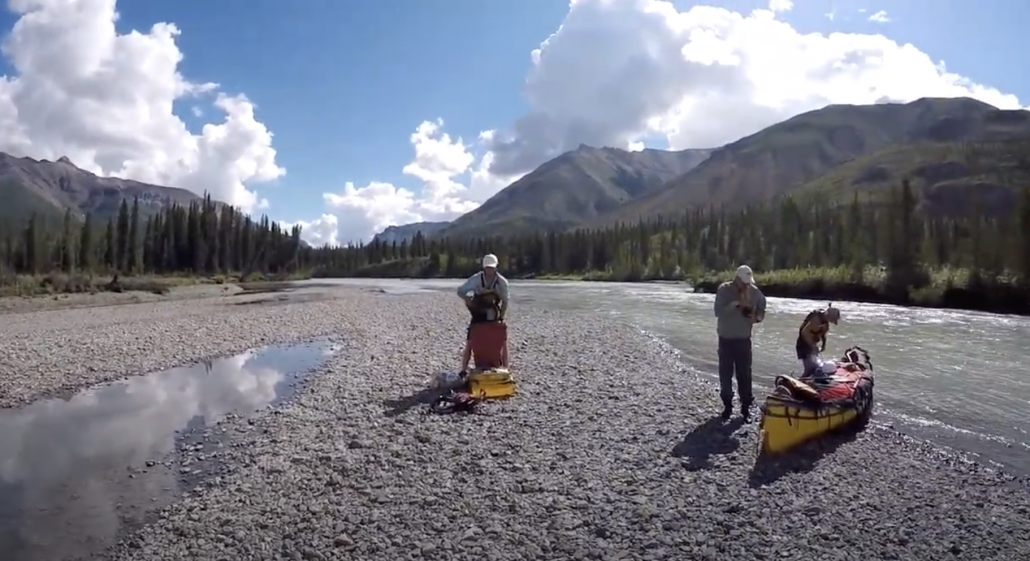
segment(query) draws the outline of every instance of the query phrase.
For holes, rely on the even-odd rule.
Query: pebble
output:
[[[486,404],[477,415],[431,415],[417,399],[432,374],[455,367],[465,332],[465,313],[448,294],[391,295],[339,288],[331,298],[269,307],[166,303],[30,314],[0,328],[0,345],[15,350],[0,367],[0,403],[11,404],[57,391],[267,344],[333,334],[344,347],[287,402],[258,416],[228,418],[217,432],[225,446],[204,442],[180,452],[190,458],[217,453],[218,469],[201,468],[199,486],[154,514],[149,524],[124,536],[106,552],[111,561],[255,559],[380,560],[418,559],[751,560],[790,559],[1001,560],[1030,558],[1030,495],[1027,483],[882,429],[836,437],[774,463],[756,463],[757,423],[712,421],[720,408],[715,387],[684,366],[667,346],[631,327],[605,318],[517,305],[509,316],[512,357],[520,394],[511,401]]]

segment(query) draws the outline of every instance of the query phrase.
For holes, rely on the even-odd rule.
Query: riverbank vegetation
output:
[[[123,204],[116,217],[100,225],[87,216],[81,225],[67,214],[62,225],[44,225],[33,216],[24,225],[0,224],[0,284],[17,293],[108,290],[129,285],[154,292],[171,283],[261,278],[330,277],[384,277],[399,278],[464,277],[477,271],[482,254],[497,253],[501,269],[511,278],[573,278],[598,281],[678,280],[691,282],[698,290],[710,290],[741,262],[752,265],[766,294],[824,300],[854,300],[1030,314],[1030,187],[1023,189],[1010,216],[987,216],[976,203],[963,216],[933,216],[920,211],[918,189],[905,180],[888,194],[855,196],[847,203],[808,194],[738,210],[694,208],[677,216],[602,229],[535,233],[527,236],[462,239],[430,238],[418,234],[409,241],[386,243],[377,240],[358,246],[310,248],[300,241],[300,228],[285,229],[265,217],[255,220],[207,198],[186,207],[174,206],[144,215],[138,204]]]
[[[372,243],[344,249],[315,249],[316,276],[392,277],[397,278],[462,277],[477,271],[482,254],[496,252],[507,275],[516,278],[575,278],[600,281],[686,280],[701,290],[710,290],[740,263],[751,264],[768,295],[826,300],[854,300],[926,306],[938,306],[1030,314],[1030,188],[1023,189],[1011,216],[987,216],[974,205],[964,216],[929,216],[919,211],[917,189],[906,180],[889,193],[864,198],[857,194],[847,203],[810,196],[790,198],[733,212],[709,208],[692,209],[679,216],[607,229],[535,234],[523,237],[457,240],[429,239],[417,234],[410,243]]]
[[[990,279],[982,275],[978,276],[967,269],[927,269],[922,272],[925,276],[920,285],[901,288],[892,285],[891,273],[885,267],[866,267],[858,281],[851,267],[797,269],[756,272],[755,281],[767,296],[820,300],[822,305],[834,301],[852,301],[938,308],[947,308],[1030,315],[1030,290],[1016,278],[1003,275]],[[732,279],[735,271],[726,271],[719,273],[711,272],[695,276],[691,281],[694,292],[714,293],[721,283]]]
[[[155,212],[146,212],[138,199],[131,205],[124,201],[115,217],[98,224],[92,216],[78,217],[68,212],[60,224],[48,223],[33,213],[24,223],[0,222],[0,296],[70,293],[140,291],[163,293],[178,285],[198,283],[250,283],[306,277],[311,266],[304,260],[312,254],[303,250],[299,226],[288,230],[265,217],[255,220],[232,208],[207,198],[187,206],[172,205]]]

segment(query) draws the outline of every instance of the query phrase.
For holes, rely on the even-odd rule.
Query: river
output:
[[[936,310],[838,301],[843,319],[830,336],[826,356],[833,356],[854,344],[869,350],[876,373],[876,424],[890,426],[900,432],[969,454],[981,462],[994,464],[1014,473],[1030,474],[1030,377],[1023,371],[1022,352],[1030,347],[1030,318],[950,310]],[[631,323],[664,339],[681,353],[686,363],[714,379],[717,367],[712,295],[695,294],[682,284],[512,281],[512,313],[516,314],[519,301],[535,302],[557,310],[586,310]],[[769,298],[766,320],[755,328],[754,371],[757,388],[769,388],[774,376],[798,369],[793,350],[797,329],[804,315],[821,303],[806,300]],[[436,280],[337,279],[329,282],[355,286],[372,286],[391,292],[456,289],[459,280]]]

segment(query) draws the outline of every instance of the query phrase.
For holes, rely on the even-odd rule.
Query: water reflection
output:
[[[114,537],[123,520],[136,520],[174,495],[179,485],[179,466],[151,465],[143,473],[126,469],[150,465],[175,451],[178,431],[212,425],[231,412],[248,414],[286,396],[298,375],[315,368],[336,350],[327,340],[307,344],[265,348],[201,364],[132,378],[81,393],[67,400],[44,400],[16,410],[0,411],[0,550],[5,561],[52,561],[67,559],[101,549]]]

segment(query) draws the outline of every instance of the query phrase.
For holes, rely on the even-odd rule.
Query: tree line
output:
[[[681,279],[698,272],[727,270],[744,261],[759,270],[846,266],[854,270],[857,283],[868,266],[883,266],[900,287],[924,284],[927,268],[953,267],[974,271],[978,278],[1030,284],[1030,188],[1023,189],[1011,216],[991,217],[974,210],[963,217],[929,216],[917,210],[918,193],[906,180],[884,198],[865,200],[858,194],[846,205],[816,198],[788,198],[739,210],[692,208],[676,216],[600,229],[534,233],[522,236],[465,239],[429,238],[418,234],[408,241],[386,243],[378,240],[354,246],[313,248],[302,244],[300,227],[285,229],[265,216],[255,219],[207,197],[185,206],[173,205],[144,214],[138,201],[123,201],[116,215],[102,222],[87,214],[81,221],[69,211],[60,224],[53,225],[32,214],[24,223],[0,222],[0,269],[21,274],[43,274],[55,271],[112,274],[311,274],[318,276],[460,277],[473,273],[484,253],[497,253],[502,271],[515,278],[539,275],[594,275],[613,280]]]
[[[205,197],[186,205],[173,204],[153,212],[144,212],[137,197],[131,203],[123,199],[116,214],[105,220],[97,220],[91,213],[81,217],[67,210],[59,224],[35,213],[23,220],[0,220],[0,271],[36,275],[56,272],[89,274],[162,275],[187,273],[207,275],[235,272],[243,273],[286,274],[309,269],[300,242],[300,226],[287,230],[265,216],[256,220],[231,207]]]
[[[479,257],[488,252],[498,254],[502,270],[514,276],[587,274],[593,272],[615,280],[676,279],[700,272],[729,270],[744,261],[760,271],[805,268],[851,267],[858,283],[869,265],[887,268],[895,282],[903,286],[919,285],[929,268],[948,267],[973,271],[982,279],[1015,279],[1030,284],[1030,187],[1019,192],[1019,203],[1011,216],[991,217],[974,209],[964,217],[932,216],[918,212],[916,190],[906,179],[885,198],[865,199],[856,192],[849,205],[818,198],[792,198],[732,211],[709,208],[691,208],[677,217],[666,217],[603,229],[535,233],[525,236],[457,240],[428,239],[418,233],[410,242],[372,242],[354,247],[313,249],[313,258],[322,276],[462,276],[476,269]]]

